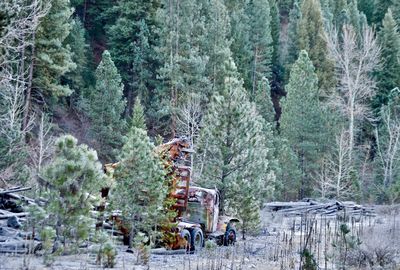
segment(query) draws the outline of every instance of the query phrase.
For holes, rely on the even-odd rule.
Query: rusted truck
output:
[[[157,154],[168,164],[164,165],[173,168],[169,175],[173,175],[169,197],[174,199],[175,203],[172,207],[176,212],[176,217],[173,223],[177,225],[173,228],[175,237],[173,242],[168,244],[168,248],[173,249],[185,248],[190,251],[199,250],[204,246],[205,240],[212,240],[221,245],[233,245],[236,241],[236,232],[235,225],[239,220],[231,217],[219,215],[219,210],[220,196],[217,189],[209,189],[191,185],[193,156],[194,152],[189,141],[185,138],[176,138],[169,142],[158,146],[156,150]],[[105,165],[105,171],[112,174],[118,163]],[[121,227],[122,232],[128,233],[129,231]]]
[[[235,225],[239,220],[235,218],[226,216],[219,216],[219,210],[220,196],[217,189],[209,189],[191,185],[193,156],[193,150],[189,141],[185,138],[177,138],[169,142],[158,147],[158,152],[162,155],[167,155],[173,167],[174,179],[172,184],[174,188],[170,194],[176,201],[174,207],[177,212],[177,219],[176,217],[178,235],[177,244],[172,246],[172,248],[183,248],[179,240],[183,240],[187,248],[193,251],[201,249],[207,239],[212,240],[221,245],[231,245],[235,243],[236,239],[236,232]]]

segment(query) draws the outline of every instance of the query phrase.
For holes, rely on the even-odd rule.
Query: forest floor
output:
[[[118,244],[117,263],[114,269],[147,269],[162,270],[166,269],[177,270],[204,270],[208,269],[219,270],[259,269],[274,270],[299,269],[300,259],[300,252],[306,244],[311,254],[311,259],[319,269],[338,269],[343,267],[343,261],[347,269],[369,269],[400,270],[400,206],[376,206],[376,217],[365,217],[343,221],[338,218],[328,220],[320,216],[301,217],[285,217],[266,210],[262,211],[262,225],[261,234],[256,236],[247,236],[245,241],[239,238],[235,246],[206,248],[195,254],[185,254],[181,251],[164,255],[151,254],[149,266],[136,265],[137,255],[125,252],[127,248]],[[11,269],[64,269],[104,269],[95,264],[95,255],[86,252],[82,254],[56,257],[55,261],[51,267],[44,267],[42,257],[33,255],[22,255],[4,254],[0,255],[0,270]],[[346,222],[349,231],[344,238],[340,228]]]

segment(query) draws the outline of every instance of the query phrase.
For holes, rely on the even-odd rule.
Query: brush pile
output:
[[[40,248],[40,244],[39,239],[32,239],[32,235],[23,231],[23,225],[26,220],[26,218],[29,214],[26,210],[26,206],[34,204],[36,206],[36,202],[32,199],[22,195],[16,194],[17,193],[30,190],[30,187],[12,187],[14,188],[0,189],[0,253],[21,253],[23,254],[33,252]]]
[[[350,216],[375,216],[374,209],[371,207],[363,206],[351,201],[345,201],[341,202],[336,200],[324,202],[315,201],[315,200],[306,199],[302,201],[296,202],[274,202],[266,203],[265,206],[268,210],[282,214],[285,216],[301,216],[305,214],[317,214],[324,215],[328,217],[335,217],[339,214]]]

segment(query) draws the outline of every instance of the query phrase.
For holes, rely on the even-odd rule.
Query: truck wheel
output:
[[[204,242],[204,238],[202,230],[199,228],[194,228],[191,232],[191,237],[192,241],[191,246],[192,247],[191,251],[197,251],[202,249]]]
[[[224,246],[234,245],[236,241],[236,233],[235,229],[231,228],[227,230],[224,235]]]
[[[192,239],[191,234],[187,229],[183,229],[180,234],[181,237],[186,240],[186,251],[190,251],[191,247],[192,243],[191,245]]]

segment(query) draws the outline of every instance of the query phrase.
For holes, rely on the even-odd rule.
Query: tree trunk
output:
[[[33,76],[35,57],[35,30],[32,34],[32,38],[31,59],[31,63],[29,68],[28,83],[28,84],[25,97],[25,102],[23,120],[23,130],[26,131],[28,124],[31,107],[31,96],[32,92]],[[27,140],[27,138],[25,135],[25,139]]]

